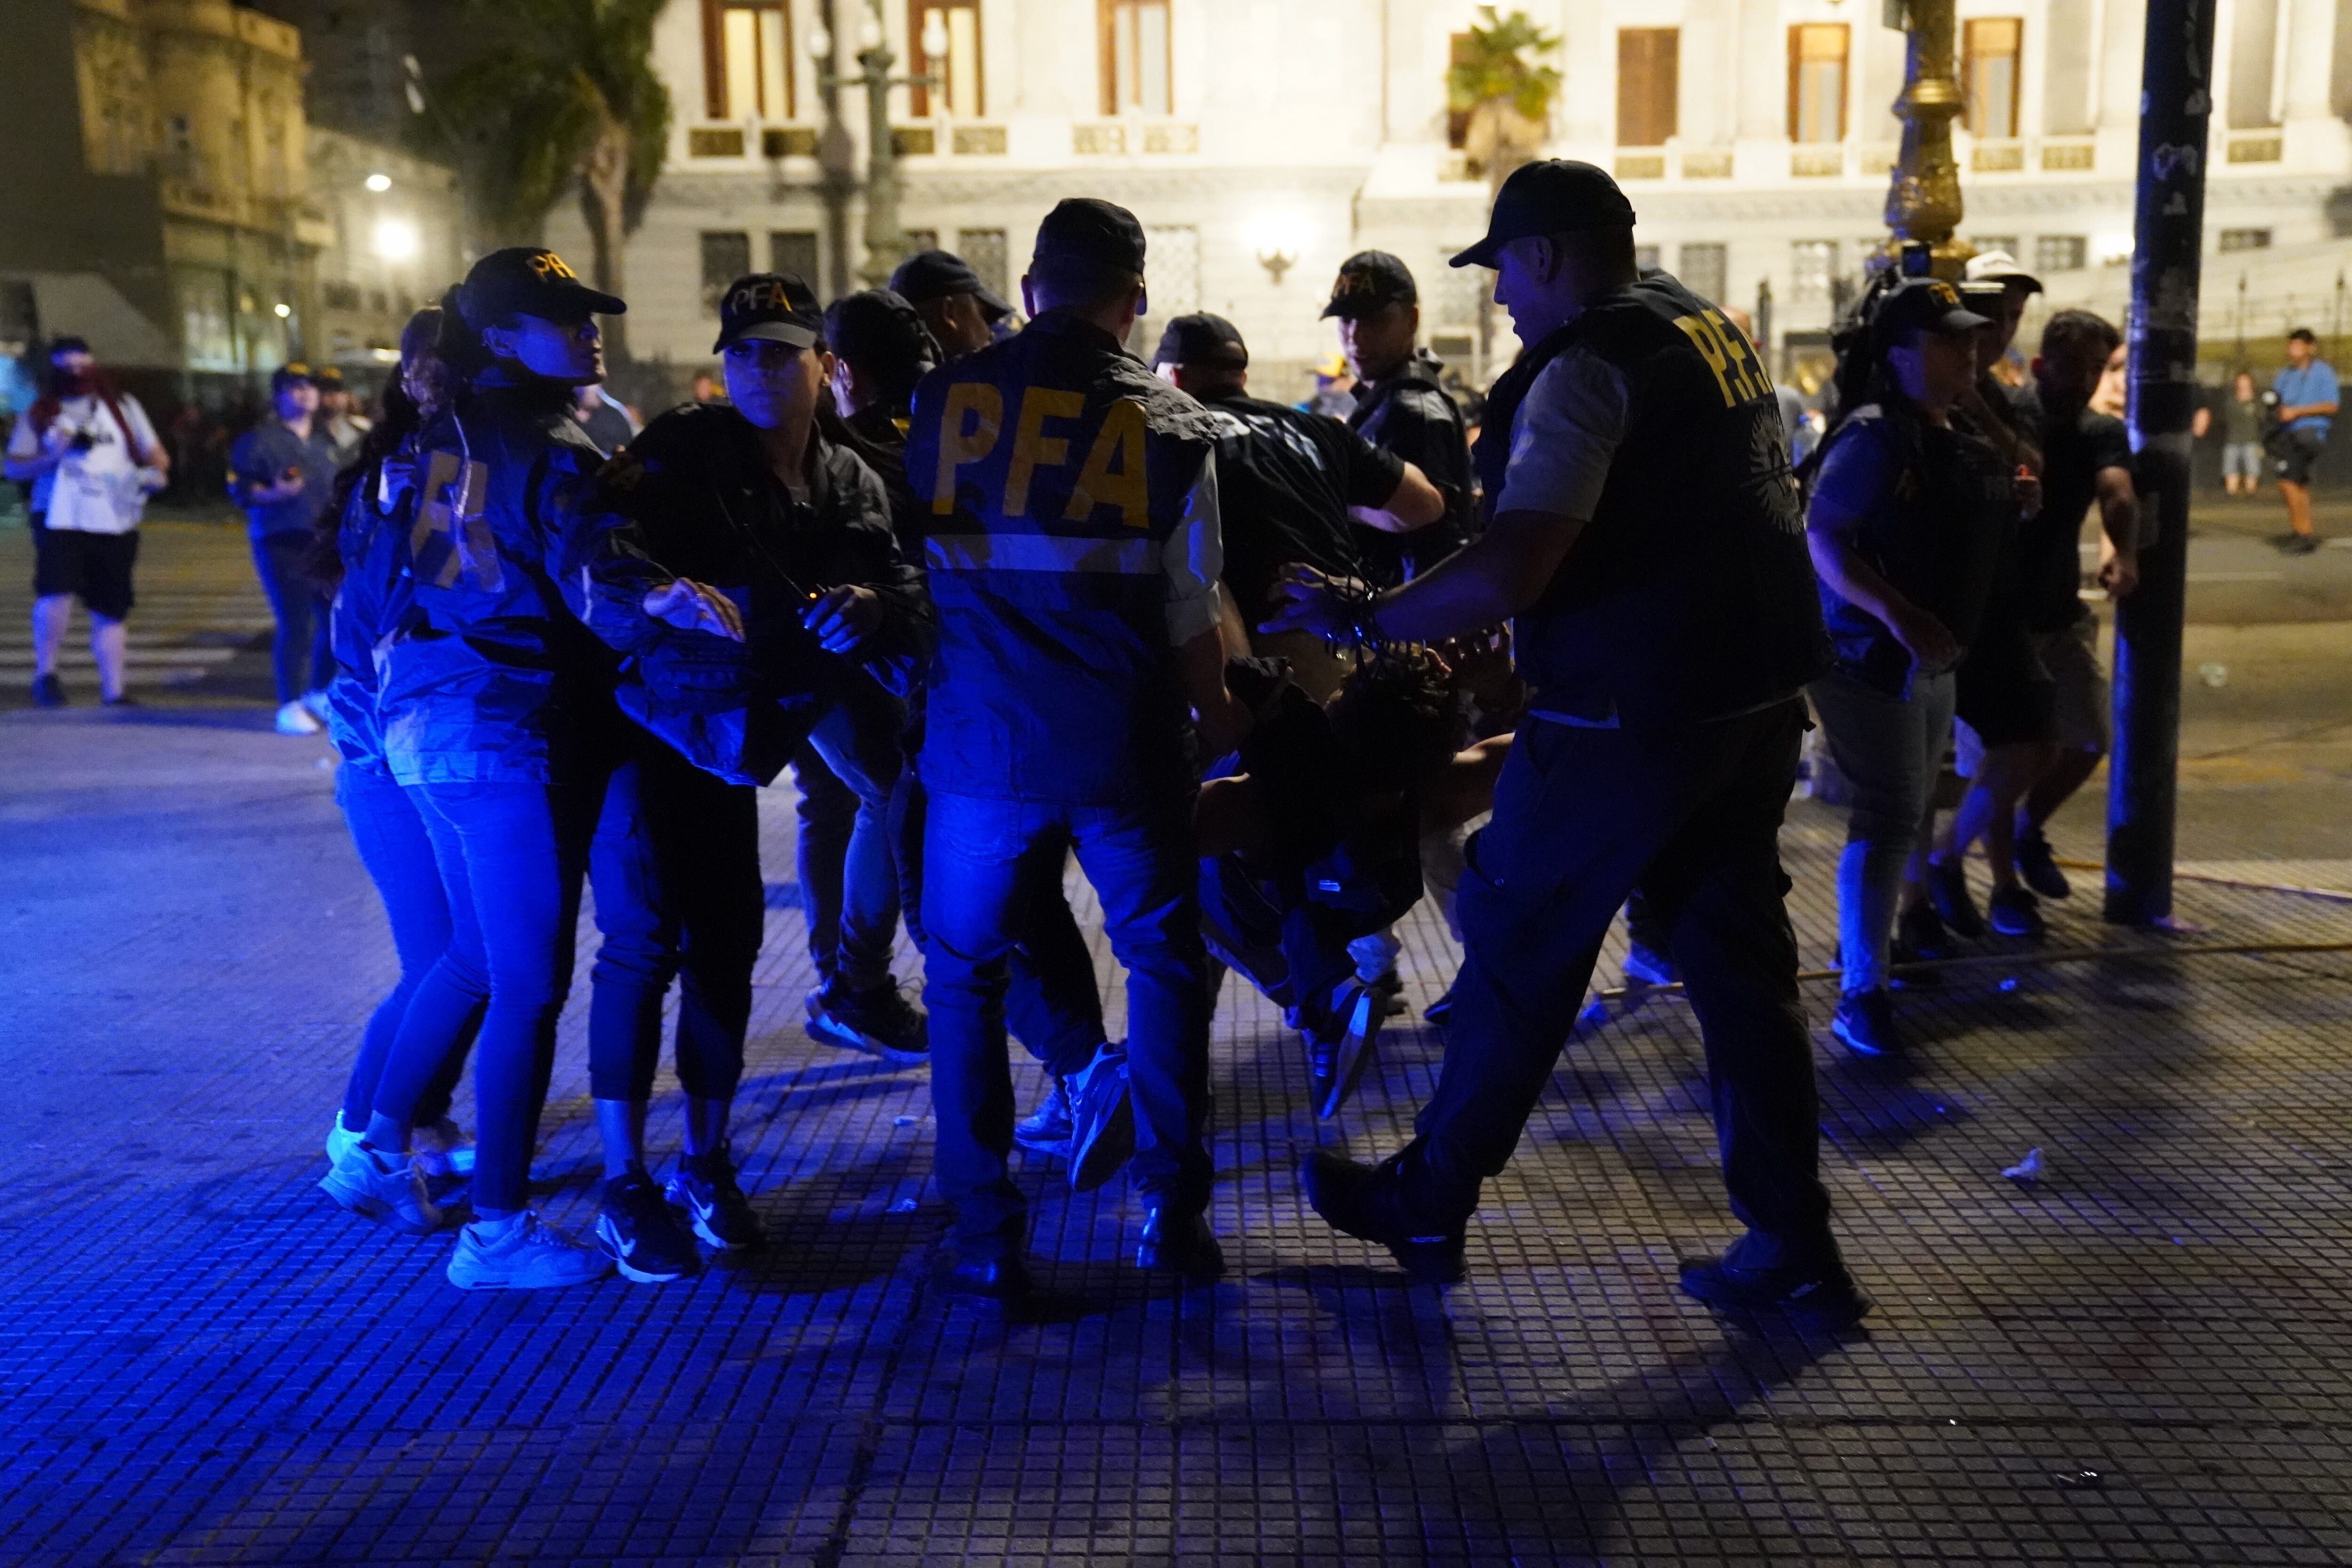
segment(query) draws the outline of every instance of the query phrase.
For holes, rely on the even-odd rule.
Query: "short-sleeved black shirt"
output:
[[[2079,545],[2083,521],[2095,500],[2097,474],[2105,468],[2133,466],[2127,433],[2122,421],[2084,407],[2068,414],[2044,413],[2041,433],[2044,454],[2043,504],[2038,516],[2024,525],[2021,539],[2022,583],[2027,629],[2039,633],[2064,629],[2086,614],[2080,599],[2081,570]]]
[[[1349,534],[1349,506],[1381,507],[1392,498],[1403,476],[1403,461],[1370,444],[1339,420],[1245,395],[1203,400],[1217,424],[1217,483],[1225,554],[1224,582],[1253,627],[1272,613],[1272,584],[1283,566],[1297,562],[1336,574],[1358,574],[1364,567]]]

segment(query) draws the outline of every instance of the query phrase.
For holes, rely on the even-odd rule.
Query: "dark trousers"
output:
[[[1055,1077],[1066,1077],[1085,1068],[1108,1037],[1091,952],[1057,880],[1051,887],[1040,887],[1030,900],[1020,942],[1006,952],[1007,984],[1003,1013],[1008,1032]],[[927,793],[917,768],[910,764],[903,773],[890,809],[892,839],[910,937],[929,952],[920,921],[923,874],[922,843],[928,815]]]
[[[898,878],[890,829],[893,795],[906,766],[899,744],[904,706],[874,680],[860,674],[845,683],[843,697],[824,715],[793,762],[802,797],[798,812],[798,865],[812,959],[821,983],[829,984],[837,977],[853,990],[866,990],[887,983],[899,910]]]
[[[363,1131],[375,1107],[378,1085],[404,1021],[413,1008],[420,1010],[419,1031],[447,1038],[439,1065],[405,1114],[419,1123],[434,1123],[448,1114],[451,1098],[480,1015],[481,998],[467,987],[425,984],[453,939],[451,913],[423,816],[409,793],[387,775],[348,763],[337,770],[336,795],[361,859],[380,895],[400,965],[400,978],[369,1019],[347,1086],[341,1119],[347,1130]]]
[[[1793,701],[1747,717],[1657,733],[1581,729],[1539,721],[1524,727],[1497,787],[1493,822],[1472,841],[1460,905],[1467,957],[1455,988],[1441,1080],[1399,1165],[1408,1219],[1437,1229],[1458,1223],[1475,1209],[1482,1180],[1501,1172],[1558,1062],[1612,920],[1637,887],[1645,897],[1645,922],[1664,932],[1702,1027],[1718,1137],[1733,1212],[1749,1229],[1739,1261],[1757,1268],[1835,1256],[1817,1169],[1818,1114],[1810,1037],[1796,987],[1796,943],[1785,911],[1777,835],[1791,789],[1805,716]]]
[[[1152,806],[1081,806],[934,794],[928,804],[923,907],[939,1185],[953,1210],[951,1234],[968,1256],[1018,1249],[1025,1229],[1024,1199],[1007,1173],[1014,1111],[1006,1047],[1007,959],[1042,897],[1057,889],[1064,859],[1072,847],[1102,902],[1107,936],[1127,973],[1129,1023],[1128,1053],[1137,1133],[1131,1175],[1147,1200],[1180,1210],[1199,1211],[1209,1200],[1210,1163],[1202,1137],[1208,1106],[1207,1047],[1210,1014],[1192,829],[1182,801]]]
[[[583,792],[532,783],[427,783],[414,789],[451,908],[452,941],[419,991],[467,993],[486,1000],[476,1051],[477,1144],[474,1203],[481,1209],[519,1210],[526,1205],[530,1165],[553,1058],[556,1020],[570,984],[589,809]],[[376,1110],[409,1122],[453,1047],[444,1034],[428,1027],[413,999],[378,1088]]]
[[[595,1099],[642,1102],[650,1099],[659,1059],[663,1001],[672,978],[681,980],[675,1040],[676,1070],[683,1091],[695,1099],[730,1100],[741,1079],[755,964],[765,923],[755,789],[726,783],[686,762],[667,746],[637,731],[606,778],[588,863],[595,921],[602,938],[592,973],[589,1047],[592,1093]]]
[[[280,532],[262,536],[252,543],[255,566],[276,621],[272,647],[273,666],[278,700],[282,705],[327,686],[333,671],[329,608],[302,572],[302,563],[310,544],[308,532]]]

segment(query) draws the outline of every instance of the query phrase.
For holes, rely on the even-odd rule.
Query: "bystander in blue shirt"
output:
[[[2332,367],[2323,361],[2315,360],[2304,367],[2287,366],[2276,372],[2272,385],[2284,406],[2332,405],[2339,402],[2337,376]],[[2332,426],[2329,416],[2309,415],[2289,420],[2284,427],[2290,431],[2306,431],[2324,439]]]

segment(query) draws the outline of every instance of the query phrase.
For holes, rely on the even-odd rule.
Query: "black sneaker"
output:
[[[1220,1246],[1202,1214],[1153,1205],[1145,1211],[1135,1259],[1139,1269],[1170,1271],[1193,1282],[1209,1282],[1223,1277],[1227,1267]]]
[[[1988,913],[1992,930],[2004,936],[2039,941],[2046,935],[2046,924],[2032,893],[2021,887],[2012,886],[1994,890],[1989,901]]]
[[[1906,1043],[1895,1017],[1890,994],[1885,987],[1848,993],[1840,1001],[1831,1026],[1832,1034],[1858,1056],[1875,1058],[1903,1050]]]
[[[1442,1031],[1447,1027],[1454,1003],[1454,984],[1458,984],[1458,975],[1456,981],[1422,1013],[1424,1021]]]
[[[1986,922],[1974,905],[1968,888],[1964,864],[1957,859],[1946,865],[1929,861],[1925,873],[1925,887],[1936,911],[1952,932],[1969,941],[1979,940],[1987,933]]]
[[[2064,900],[2071,896],[2071,884],[2055,859],[2044,835],[2038,831],[2017,837],[2014,846],[2014,863],[2020,875],[2030,889],[2038,895],[2054,900]]]
[[[58,708],[67,704],[68,699],[60,679],[56,673],[52,672],[37,676],[32,682],[31,695],[34,705],[40,708]]]
[[[1680,1272],[1680,1286],[1685,1293],[1711,1307],[1728,1310],[1777,1311],[1803,1325],[1827,1330],[1850,1328],[1869,1311],[1872,1304],[1860,1294],[1843,1266],[1833,1261],[1824,1267],[1747,1269],[1717,1258],[1685,1262]]]
[[[1384,1016],[1377,994],[1352,976],[1339,984],[1328,1005],[1301,1007],[1300,1020],[1307,1048],[1310,1086],[1316,1117],[1330,1119],[1354,1091],[1371,1056]]]
[[[910,1003],[894,982],[859,992],[834,983],[810,994],[807,1033],[824,1042],[876,1055],[900,1066],[929,1061],[927,1015]]]
[[[1001,1309],[1020,1306],[1034,1294],[1035,1287],[1024,1259],[1015,1253],[1000,1256],[952,1256],[938,1268],[932,1279],[936,1288],[944,1295]]]
[[[1891,948],[1895,963],[1931,962],[1954,957],[1954,948],[1950,932],[1931,904],[1923,900],[1899,914]],[[1916,984],[1929,976],[1913,977],[1910,983]]]
[[[696,1237],[720,1252],[754,1248],[764,1240],[764,1228],[739,1184],[730,1148],[723,1146],[698,1155],[682,1155],[665,1187],[666,1202],[684,1211]]]
[[[1401,1016],[1410,1009],[1403,996],[1404,984],[1398,971],[1392,965],[1367,984],[1376,998],[1383,1017]]]
[[[1024,1148],[1041,1154],[1066,1157],[1069,1153],[1074,1121],[1070,1092],[1066,1082],[1048,1072],[1045,1079],[1045,1091],[1029,1116],[1015,1123],[1013,1131],[1014,1142]]]
[[[2301,556],[2315,553],[2320,547],[2320,543],[2315,535],[2290,533],[2278,541],[2278,548],[2283,554]]]
[[[1429,1284],[1458,1284],[1465,1276],[1465,1231],[1462,1224],[1417,1235],[1402,1216],[1393,1161],[1368,1168],[1320,1148],[1310,1151],[1302,1162],[1301,1173],[1311,1207],[1327,1224],[1344,1233],[1384,1247],[1415,1281]]]
[[[595,1232],[599,1246],[626,1279],[642,1283],[667,1283],[697,1268],[700,1259],[693,1238],[685,1229],[651,1177],[640,1169],[605,1180]]]
[[[1107,1183],[1131,1156],[1134,1147],[1134,1125],[1126,1055],[1121,1047],[1107,1043],[1099,1047],[1087,1067],[1066,1079],[1071,1115],[1068,1175],[1074,1191],[1093,1191]]]
[[[1623,983],[1628,989],[1643,986],[1666,986],[1676,983],[1677,974],[1671,957],[1638,942],[1629,944],[1623,969]]]
[[[136,708],[143,705],[134,697],[126,692],[112,696],[101,697],[101,705],[108,708]]]

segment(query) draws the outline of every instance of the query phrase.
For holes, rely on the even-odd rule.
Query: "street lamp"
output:
[[[901,220],[898,155],[889,119],[888,93],[893,87],[935,86],[940,79],[933,75],[894,78],[890,73],[898,59],[887,45],[880,0],[868,0],[867,14],[861,26],[861,47],[856,57],[862,70],[856,77],[842,78],[833,68],[833,38],[822,26],[812,41],[820,87],[832,106],[834,90],[844,84],[862,87],[866,93],[868,121],[868,162],[864,237],[867,255],[859,274],[871,287],[883,287],[906,252],[906,237]],[[939,53],[947,47],[944,23],[935,9],[926,22],[922,45],[929,55],[936,38]]]
[[[1954,236],[1964,209],[1949,126],[1965,106],[1955,74],[1956,0],[1886,0],[1885,21],[1907,34],[1906,82],[1893,110],[1904,125],[1898,159],[1893,170],[1885,217],[1895,237],[1888,254],[1897,254],[1906,241],[1925,241],[1929,245],[1934,275],[1958,280],[1974,248]]]

